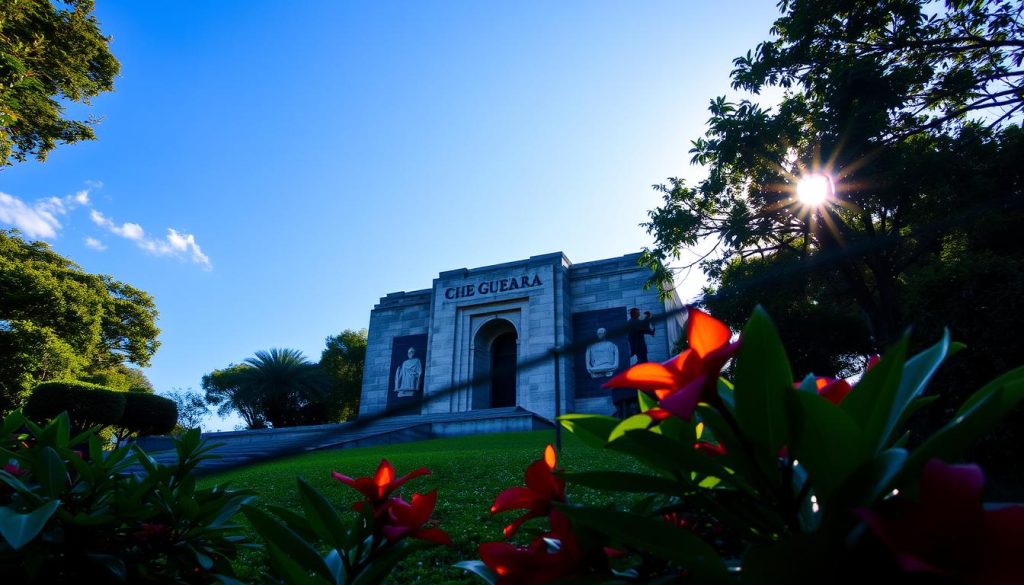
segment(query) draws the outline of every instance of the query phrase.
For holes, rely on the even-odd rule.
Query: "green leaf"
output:
[[[657,407],[658,403],[657,399],[648,392],[637,390],[639,404],[641,412],[645,412],[653,408]]]
[[[774,454],[787,442],[788,429],[786,395],[792,393],[793,377],[785,351],[774,325],[763,309],[758,306],[741,333],[742,343],[736,357],[734,398],[736,403],[735,414],[740,426],[748,436]]]
[[[0,507],[0,533],[8,543],[12,549],[17,550],[33,540],[41,531],[60,505],[60,500],[52,500],[32,511],[24,514],[16,512],[7,507]]]
[[[558,417],[559,422],[567,429],[589,446],[597,448],[602,448],[607,444],[609,436],[618,424],[619,420],[608,416],[587,414],[568,414]]]
[[[499,577],[497,573],[488,567],[482,561],[475,560],[471,561],[459,561],[452,566],[463,569],[476,575],[490,585],[495,585]]]
[[[67,483],[67,472],[63,462],[55,450],[48,446],[38,450],[38,457],[33,468],[33,474],[45,496],[56,498],[62,493]]]
[[[651,425],[652,421],[651,417],[645,414],[636,414],[625,419],[618,423],[608,437],[608,442],[613,442],[627,432],[634,430],[645,430]]]
[[[904,418],[904,414],[914,400],[922,394],[930,380],[947,355],[950,347],[950,336],[947,328],[941,340],[931,347],[910,359],[904,366],[900,383],[891,408],[889,418],[875,448],[880,448],[887,444],[892,434],[896,429],[899,422]]]
[[[282,506],[272,505],[267,505],[266,508],[285,523],[289,527],[304,539],[308,541],[315,541],[318,537],[317,533],[312,529],[307,519],[303,516],[289,509]]]
[[[845,482],[837,489],[833,499],[833,504],[826,512],[844,516],[839,522],[846,522],[845,517],[851,509],[873,505],[876,500],[890,491],[889,485],[902,469],[908,457],[906,450],[902,449],[890,449],[882,452],[853,472]]]
[[[258,508],[248,505],[242,505],[242,511],[249,520],[255,530],[270,544],[278,548],[290,558],[309,571],[313,571],[325,580],[330,580],[332,576],[330,571],[317,551],[300,536],[289,528]]]
[[[589,472],[566,473],[562,474],[563,479],[571,483],[597,489],[617,491],[632,493],[659,493],[673,495],[683,493],[693,488],[689,485],[662,477],[639,473],[618,471],[587,471]]]
[[[267,551],[271,560],[271,566],[275,568],[287,585],[322,585],[336,583],[318,574],[311,575],[307,566],[272,544],[267,544]]]
[[[900,416],[893,416],[894,405],[902,382],[904,363],[909,337],[906,333],[895,346],[885,353],[879,362],[870,370],[863,377],[841,403],[840,407],[864,432],[865,443],[872,451],[877,452],[885,446],[890,430],[890,424],[895,425]]]
[[[332,547],[338,549],[346,549],[349,545],[347,537],[347,528],[338,513],[326,497],[302,479],[298,477],[299,495],[310,527],[327,543]]]
[[[685,569],[694,582],[725,583],[728,579],[724,564],[712,548],[689,530],[679,528],[658,518],[654,519],[616,510],[596,508],[575,508],[559,506],[563,511],[580,525],[611,537],[613,545],[618,544],[634,547],[665,560],[675,563]]]
[[[676,479],[689,480],[691,472],[704,476],[712,476],[724,479],[729,477],[729,472],[716,462],[696,451],[691,443],[683,444],[662,435],[646,430],[634,430],[626,433],[620,438],[608,444],[610,448],[626,453],[652,468],[663,472]]]
[[[362,570],[352,581],[352,585],[375,585],[383,582],[390,574],[396,564],[411,554],[438,545],[424,541],[407,539],[398,542],[394,547],[380,551],[375,555],[372,564]]]
[[[850,415],[824,398],[814,394],[796,392],[791,395],[791,407],[793,411],[793,441],[790,447],[790,455],[807,470],[809,479],[819,499],[824,503],[852,472],[867,460],[867,452],[862,431]]]
[[[927,461],[934,457],[946,461],[954,461],[960,458],[965,451],[1001,423],[1004,417],[1024,399],[1024,368],[1019,368],[1004,375],[987,385],[972,396],[958,412],[955,419],[928,437],[918,448],[911,452],[909,459],[898,479],[893,482],[892,486],[899,486],[910,477],[916,477]]]

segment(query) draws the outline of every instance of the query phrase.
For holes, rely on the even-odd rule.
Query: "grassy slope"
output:
[[[338,509],[345,509],[360,497],[358,493],[331,478],[332,469],[353,477],[371,476],[382,458],[392,461],[399,476],[423,465],[433,474],[414,480],[402,488],[401,493],[408,500],[414,491],[424,493],[436,488],[439,495],[434,516],[453,539],[454,547],[429,550],[411,558],[397,568],[392,583],[473,583],[474,579],[450,565],[458,560],[478,558],[476,548],[480,542],[500,540],[502,527],[517,516],[514,511],[492,518],[489,508],[497,494],[505,488],[524,484],[523,474],[528,464],[539,458],[545,445],[554,440],[552,431],[472,436],[375,447],[320,452],[253,466],[204,479],[203,485],[229,482],[235,488],[248,488],[258,492],[258,505],[277,504],[301,512],[296,493],[295,477],[301,477],[328,496]],[[628,459],[616,453],[588,448],[569,433],[563,433],[564,443],[558,466],[574,471],[593,469],[620,469],[633,466]],[[569,490],[569,500],[582,503],[595,503],[608,500],[601,493]],[[251,566],[249,578],[253,582],[262,562],[259,557],[244,558],[244,564]],[[544,527],[543,520],[532,520],[527,526]]]

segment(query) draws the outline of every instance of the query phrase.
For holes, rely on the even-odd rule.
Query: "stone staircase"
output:
[[[196,470],[196,475],[207,475],[229,470],[264,461],[313,451],[409,442],[434,438],[486,433],[538,430],[552,427],[552,422],[518,406],[453,413],[421,414],[355,421],[345,423],[276,429],[203,433],[206,443],[218,445],[211,453],[217,457],[204,461]],[[170,437],[142,437],[135,443],[160,464],[171,464],[178,460]],[[131,473],[142,473],[142,467],[137,465],[127,471]]]

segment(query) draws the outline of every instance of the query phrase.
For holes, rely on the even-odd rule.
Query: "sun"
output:
[[[832,188],[832,182],[829,176],[822,174],[811,174],[803,177],[799,180],[797,187],[797,196],[800,201],[807,206],[816,207],[822,204],[829,198]]]

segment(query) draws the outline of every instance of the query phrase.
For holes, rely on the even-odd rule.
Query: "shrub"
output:
[[[129,433],[134,432],[141,436],[148,435],[161,435],[170,433],[176,425],[178,414],[177,406],[173,400],[157,395],[141,392],[124,392],[125,404],[123,415],[116,425]]]
[[[98,385],[74,381],[53,381],[39,384],[33,390],[23,410],[25,416],[34,421],[41,422],[54,418],[62,412],[68,413],[72,427],[79,429],[95,426],[107,426],[117,424],[125,413],[126,404],[125,393],[116,392]]]
[[[178,584],[237,583],[232,563],[242,548],[250,546],[240,526],[231,521],[242,504],[252,499],[251,493],[219,487],[198,489],[192,472],[211,448],[201,444],[199,431],[190,431],[174,443],[179,459],[174,465],[159,465],[137,447],[119,447],[105,453],[93,429],[72,437],[67,414],[60,414],[45,426],[36,425],[16,411],[0,423],[0,455],[6,463],[0,469],[0,573],[9,583],[174,583]],[[130,474],[132,466],[141,466],[144,473]],[[85,444],[86,452],[77,451]]]

